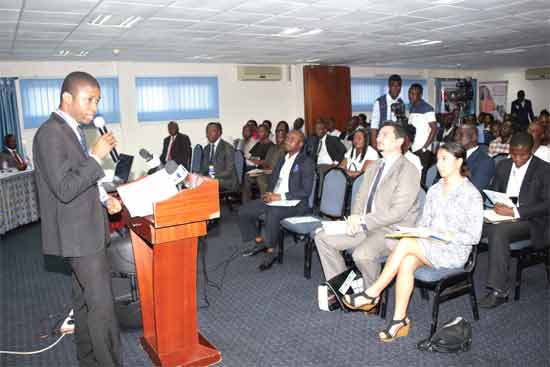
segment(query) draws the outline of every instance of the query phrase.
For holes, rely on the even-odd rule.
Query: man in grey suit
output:
[[[341,251],[351,249],[355,263],[362,274],[365,290],[376,280],[380,270],[380,265],[376,260],[379,256],[388,255],[391,250],[391,244],[396,243],[385,239],[385,235],[395,230],[396,225],[410,226],[414,225],[420,213],[418,197],[420,189],[420,174],[417,168],[402,155],[401,147],[404,141],[406,133],[404,129],[400,124],[388,122],[380,130],[377,136],[377,146],[383,157],[367,168],[364,179],[352,207],[351,215],[348,219],[346,234],[330,235],[321,231],[314,236],[326,280],[330,279],[346,270],[346,266]]]
[[[105,367],[122,365],[122,358],[119,326],[115,315],[110,273],[105,247],[110,238],[105,207],[111,215],[121,210],[120,202],[99,189],[97,181],[105,175],[100,163],[117,144],[111,132],[103,135],[88,152],[81,124],[90,124],[96,113],[100,97],[100,88],[96,78],[84,72],[73,72],[66,77],[62,85],[59,107],[37,131],[33,145],[36,181],[40,207],[43,254],[61,256],[67,259],[72,269],[73,281],[73,297],[75,316],[75,340],[79,366]]]
[[[235,167],[235,152],[233,147],[221,138],[222,132],[222,125],[218,122],[210,122],[207,126],[206,133],[209,144],[205,146],[202,158],[201,167],[201,174],[208,175],[218,180],[219,182],[220,191],[235,192],[239,190],[239,184]]]

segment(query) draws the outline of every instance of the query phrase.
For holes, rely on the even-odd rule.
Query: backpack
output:
[[[469,351],[470,349],[472,338],[472,332],[471,325],[461,317],[458,317],[447,322],[429,338],[421,341],[417,344],[417,348],[422,351],[438,352],[443,353],[456,353]]]

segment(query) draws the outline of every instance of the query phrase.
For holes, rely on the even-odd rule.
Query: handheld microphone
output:
[[[147,150],[143,148],[139,150],[139,154],[145,161],[149,169],[148,174],[151,174],[155,172],[164,168],[159,158],[158,158],[153,155],[148,151]]]
[[[101,116],[96,116],[93,120],[94,125],[99,131],[101,135],[105,135],[108,131],[106,127],[106,123],[104,118]],[[116,148],[113,148],[110,153],[112,159],[116,164],[119,160],[119,156],[117,151]]]
[[[166,164],[164,168],[174,182],[174,184],[178,185],[183,181],[185,180],[188,175],[188,172],[186,168],[182,165],[178,165],[175,161],[171,160],[166,162]]]

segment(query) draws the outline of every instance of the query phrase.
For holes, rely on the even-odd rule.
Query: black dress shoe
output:
[[[244,251],[242,255],[246,257],[253,256],[254,256],[260,253],[267,251],[268,247],[264,245],[255,245],[249,249]]]
[[[478,302],[479,306],[479,307],[487,309],[495,308],[507,302],[508,301],[508,297],[507,293],[501,292],[496,290],[492,290],[494,291],[489,292],[485,297]]]
[[[258,267],[260,271],[264,271],[270,269],[276,261],[277,260],[277,256],[273,254],[270,253],[266,255],[263,262]]]

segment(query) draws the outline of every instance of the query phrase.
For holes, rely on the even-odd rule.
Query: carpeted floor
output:
[[[428,335],[431,316],[431,306],[415,292],[409,310],[413,328],[409,336],[386,345],[378,341],[377,332],[386,325],[378,316],[366,316],[362,313],[324,312],[317,308],[317,285],[323,278],[318,259],[314,256],[312,280],[303,278],[303,245],[287,239],[284,264],[262,273],[257,270],[259,259],[236,256],[232,262],[224,262],[243,246],[240,241],[235,214],[224,211],[221,223],[211,230],[208,238],[207,267],[210,280],[223,284],[222,289],[206,288],[210,307],[199,309],[200,330],[222,353],[221,366],[239,367],[256,366],[417,366],[549,366],[549,321],[548,316],[550,295],[546,285],[543,266],[532,267],[525,272],[521,301],[506,304],[494,310],[480,310],[480,321],[473,323],[474,342],[470,352],[454,355],[421,353],[416,350],[415,343]],[[49,345],[55,337],[41,338],[70,308],[70,277],[62,271],[67,270],[59,259],[43,257],[41,253],[39,224],[33,224],[6,234],[0,241],[0,350],[33,350]],[[14,356],[0,355],[0,366],[77,366],[73,336],[68,336],[52,349],[36,356]],[[151,366],[149,360],[139,344],[140,330],[125,330],[122,334],[125,366]],[[471,310],[467,296],[441,305],[440,323],[460,315],[472,321]],[[481,254],[476,272],[478,296],[482,295],[487,257]],[[199,306],[205,306],[202,272],[198,269]],[[393,306],[393,293],[388,311],[390,318]]]

